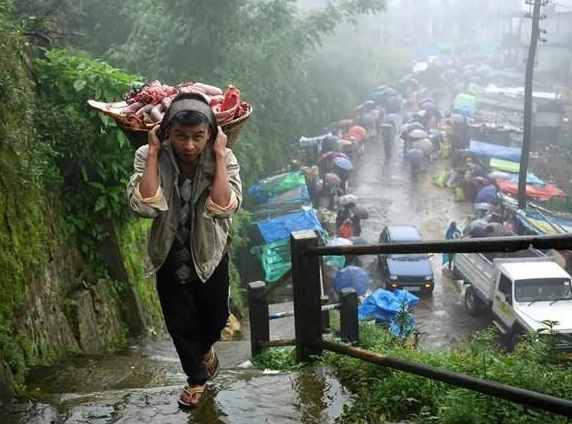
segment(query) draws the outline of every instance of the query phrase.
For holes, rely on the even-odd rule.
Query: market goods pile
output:
[[[202,95],[211,107],[217,118],[218,124],[223,127],[249,115],[251,111],[251,106],[240,99],[240,91],[230,84],[224,92],[219,88],[214,86],[192,81],[184,82],[176,86],[165,85],[158,81],[152,81],[131,90],[125,96],[125,100],[121,102],[107,103],[91,100],[87,101],[90,106],[110,116],[124,129],[134,131],[146,131],[160,123],[166,111],[175,97],[181,93],[196,93]]]

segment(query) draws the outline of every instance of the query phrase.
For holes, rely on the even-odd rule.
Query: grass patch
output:
[[[527,424],[568,423],[568,419],[481,394],[410,374],[370,364],[360,360],[328,352],[322,356],[321,362],[331,367],[340,381],[352,394],[352,401],[345,405],[339,423],[355,424],[393,422],[406,420],[419,423],[464,424],[510,423]],[[563,360],[552,348],[553,338],[549,335],[531,334],[524,337],[513,353],[508,353],[498,346],[496,331],[489,329],[478,333],[471,339],[452,350],[428,352],[416,349],[410,341],[396,338],[385,329],[370,322],[362,322],[360,326],[360,347],[382,354],[423,364],[544,393],[567,399],[572,398],[572,364]],[[270,348],[253,359],[255,367],[287,371],[296,370],[306,365],[295,363],[294,348]]]
[[[334,368],[339,379],[353,394],[353,402],[345,408],[340,421],[346,423],[367,423],[406,420],[425,422],[476,424],[495,423],[569,423],[566,418],[526,408],[522,406],[495,398],[402,372],[380,367],[355,359],[327,352],[322,360]],[[550,347],[550,339],[533,335],[527,336],[511,354],[499,348],[496,340],[497,336],[493,330],[485,330],[464,344],[450,351],[428,352],[418,350],[392,336],[385,330],[371,323],[361,323],[361,346],[369,350],[391,356],[532,390],[568,399],[572,397],[572,367],[559,359]]]

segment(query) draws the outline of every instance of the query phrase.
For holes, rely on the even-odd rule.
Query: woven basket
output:
[[[230,122],[222,126],[223,131],[227,136],[227,147],[232,148],[233,144],[237,142],[241,129],[248,120],[252,114],[253,109],[251,105],[248,105],[248,109],[246,113],[241,117]]]
[[[245,115],[221,126],[224,132],[227,136],[227,147],[232,148],[233,144],[237,142],[239,137],[240,131],[252,114],[253,109],[251,105],[248,105],[248,109]],[[120,122],[116,122],[119,127],[124,133],[127,138],[135,149],[136,149],[148,143],[148,130],[144,129],[134,129],[123,126]]]

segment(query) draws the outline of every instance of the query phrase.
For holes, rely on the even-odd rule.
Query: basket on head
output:
[[[142,129],[136,129],[130,128],[123,126],[118,122],[116,122],[118,126],[123,132],[126,137],[135,150],[142,146],[148,144],[148,130]]]
[[[253,109],[251,105],[248,105],[246,113],[242,116],[220,127],[227,136],[227,145],[230,149],[234,143],[237,142],[239,135],[241,129],[250,117],[252,113]]]
[[[253,110],[252,106],[248,104],[247,112],[242,116],[221,126],[222,130],[227,136],[227,147],[232,148],[233,144],[237,142],[240,132],[242,128],[251,115]],[[136,149],[147,143],[148,131],[147,129],[136,129],[127,127],[116,121],[117,125],[123,132],[134,148]]]

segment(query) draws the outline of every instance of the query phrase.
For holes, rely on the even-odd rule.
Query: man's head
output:
[[[209,143],[213,141],[216,136],[216,130],[217,126],[214,114],[205,100],[201,95],[193,94],[184,94],[176,97],[169,108],[161,125],[161,132],[164,137],[168,139],[178,160],[184,163],[191,163],[198,159]]]

